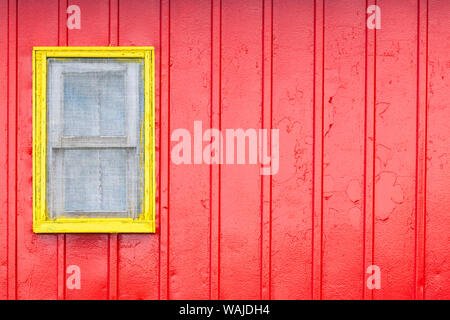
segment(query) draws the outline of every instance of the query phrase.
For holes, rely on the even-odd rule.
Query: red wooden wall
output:
[[[0,298],[19,299],[261,299],[450,299],[450,1],[444,0],[128,0],[0,0]],[[67,46],[154,46],[156,50],[157,176],[157,234],[147,235],[75,235],[36,235],[32,230],[32,46]],[[203,128],[280,128],[280,171],[274,176],[260,176],[256,165],[176,165],[170,162],[170,133],[176,128],[192,129],[194,120],[203,120]],[[366,7],[376,3],[381,9],[381,30],[366,29]],[[66,7],[76,3],[81,9],[81,30],[66,29]],[[81,290],[66,289],[66,266],[77,265],[81,268]],[[374,264],[381,268],[381,289],[367,289],[365,268]]]

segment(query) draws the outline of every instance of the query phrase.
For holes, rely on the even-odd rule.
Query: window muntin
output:
[[[91,48],[34,48],[35,73],[34,94],[34,228],[35,232],[154,232],[154,151],[153,48],[107,48],[96,47]]]

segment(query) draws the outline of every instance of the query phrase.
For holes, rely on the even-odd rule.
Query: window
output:
[[[137,233],[154,232],[154,196],[155,192],[154,171],[154,50],[148,47],[38,47],[33,50],[34,75],[33,90],[33,131],[33,230],[38,233],[90,233]]]

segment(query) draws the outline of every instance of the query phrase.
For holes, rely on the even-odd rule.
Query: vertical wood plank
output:
[[[427,105],[428,101],[427,88],[428,76],[427,72],[428,60],[428,0],[418,0],[418,12],[417,31],[418,35],[417,42],[417,105],[416,125],[417,127],[416,142],[416,165],[415,226],[416,233],[415,240],[415,299],[424,299],[425,253],[425,229],[426,207],[426,164],[427,119]]]
[[[118,292],[118,272],[119,272],[118,268],[119,262],[118,263],[119,257],[118,258],[119,245],[118,234],[109,234],[108,255],[108,300],[117,300]]]
[[[68,44],[68,34],[67,21],[68,13],[67,15],[68,0],[58,0],[58,46],[67,46]]]
[[[314,0],[310,1],[274,1],[273,18],[273,129],[280,129],[279,146],[279,172],[272,177],[272,284],[271,297],[275,299],[310,299],[312,286],[311,270],[312,264],[312,221],[313,135],[313,109],[314,47]]]
[[[262,25],[263,23],[262,48],[262,109],[261,107],[262,119],[261,128],[269,131],[267,145],[269,150],[268,154],[271,154],[271,147],[272,112],[272,69],[273,39],[273,0],[263,0],[263,6]],[[267,300],[271,298],[271,249],[272,241],[271,237],[272,229],[272,175],[266,175],[261,177],[261,268],[261,291],[260,295],[261,299]]]
[[[237,299],[241,298],[252,299],[260,298],[261,255],[261,178],[258,165],[253,164],[222,165],[221,176],[221,258],[220,273],[221,277],[220,296],[225,299]],[[262,80],[261,68],[262,56],[262,1],[256,1],[244,2],[227,0],[222,2],[222,97],[221,104],[222,132],[227,129],[259,129],[262,124],[261,114]]]
[[[365,139],[364,146],[364,210],[363,214],[364,220],[363,258],[362,275],[363,299],[371,300],[373,297],[373,290],[369,289],[367,285],[367,276],[366,271],[369,266],[373,265],[373,252],[374,234],[373,230],[374,224],[374,206],[375,168],[375,142],[376,138],[375,133],[376,82],[376,29],[368,29],[366,24],[365,29],[365,39],[366,43],[365,50],[365,100],[364,104],[365,114],[364,135]],[[369,17],[367,10],[368,7],[376,4],[376,0],[366,0],[366,14],[364,18],[365,24]]]
[[[17,210],[16,211],[17,187],[16,183],[17,177],[17,138],[16,134],[17,116],[17,60],[18,56],[17,52],[18,38],[17,33],[18,5],[17,1],[8,0],[8,40],[7,85],[7,93],[8,97],[7,110],[8,115],[7,128],[7,142],[6,147],[8,156],[7,159],[7,183],[8,187],[7,192],[7,252],[8,278],[7,283],[8,299],[17,299],[17,222],[16,218]]]
[[[170,97],[171,132],[179,128],[187,129],[191,136],[191,145],[194,150],[191,156],[192,164],[184,164],[176,165],[172,158],[170,172],[170,233],[169,272],[170,298],[177,299],[207,299],[209,295],[209,255],[210,179],[210,167],[206,164],[202,164],[203,148],[207,144],[202,142],[203,131],[208,129],[210,125],[210,102],[211,41],[210,37],[211,29],[211,4],[210,0],[192,0],[183,2],[177,1],[171,4],[171,25],[170,84],[171,88]],[[195,132],[194,124],[195,120],[201,122],[202,130]],[[173,150],[178,141],[172,141],[169,148]],[[200,159],[195,159],[198,145]],[[198,137],[199,144],[195,145]]]
[[[8,207],[8,149],[5,147],[0,149],[0,203],[1,207],[0,212],[0,299],[6,300],[8,296]],[[9,53],[8,55],[9,46],[8,35],[9,37],[8,8],[8,1],[0,1],[0,63],[3,67],[0,71],[0,87],[5,89],[0,92],[0,104],[3,106],[0,109],[0,144],[7,147],[8,141],[8,105],[9,97],[8,93],[9,79]]]
[[[323,163],[324,151],[323,146],[324,138],[323,134],[324,126],[324,50],[325,30],[324,26],[325,10],[325,5],[324,0],[315,0],[314,7],[314,67],[313,90],[313,104],[314,108],[313,123],[313,190],[312,197],[313,201],[312,212],[312,253],[311,282],[312,280],[311,293],[312,299],[316,300],[322,298],[322,277],[323,233]]]
[[[381,289],[374,291],[374,299],[410,299],[414,297],[414,270],[415,206],[416,144],[417,66],[417,0],[408,0],[397,2],[380,0],[376,2],[381,7],[382,25],[376,34],[377,57],[376,98],[376,135],[375,150],[376,154],[375,173],[375,233],[374,264],[381,268]]]
[[[112,46],[118,46],[119,44],[119,0],[109,0],[109,44]]]
[[[323,199],[323,299],[358,299],[362,297],[361,278],[361,266],[363,247],[363,213],[362,209],[364,168],[364,110],[365,46],[365,0],[338,0],[326,3],[325,13],[324,72],[324,110]]]
[[[425,299],[450,299],[450,245],[449,236],[450,216],[447,211],[450,206],[450,138],[449,134],[450,112],[450,63],[448,57],[450,50],[450,2],[443,0],[429,0],[429,50],[428,73],[429,78],[428,91],[428,124],[427,147],[426,203],[425,254],[425,280],[424,295]]]
[[[210,198],[210,291],[209,299],[219,299],[220,285],[220,191],[220,178],[221,164],[213,163],[210,168],[211,181]],[[211,5],[211,109],[210,126],[217,129],[221,129],[221,76],[222,72],[221,57],[221,22],[222,0],[212,0]]]
[[[32,232],[33,219],[32,215],[33,207],[32,198],[33,190],[32,181],[33,177],[32,152],[32,63],[32,51],[34,46],[55,46],[58,42],[58,2],[54,0],[47,0],[40,2],[40,6],[36,6],[34,1],[28,0],[19,0],[17,8],[17,39],[16,48],[17,60],[17,102],[15,110],[10,109],[11,120],[15,118],[17,122],[17,129],[11,126],[14,124],[10,122],[9,135],[15,135],[14,140],[10,140],[10,151],[17,156],[15,160],[15,169],[11,172],[17,171],[11,179],[16,179],[17,183],[15,187],[11,186],[10,191],[10,196],[16,192],[16,198],[10,198],[9,205],[14,206],[17,200],[17,233],[16,237],[17,245],[17,299],[57,299],[57,235],[39,235]]]
[[[160,217],[159,224],[160,236],[159,261],[160,259],[159,278],[159,299],[169,299],[169,279],[168,275],[169,267],[169,216],[170,212],[169,203],[170,198],[169,194],[170,180],[170,107],[170,11],[170,0],[161,0],[160,5],[160,43],[161,47],[160,54],[160,121],[161,128],[160,143],[161,148],[160,159]]]
[[[58,234],[57,237],[57,296],[58,300],[65,300],[66,284],[66,251],[65,238],[65,234]]]

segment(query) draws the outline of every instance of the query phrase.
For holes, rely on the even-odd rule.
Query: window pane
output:
[[[113,149],[91,150],[86,149],[84,150],[64,150],[64,184],[65,192],[64,211],[104,212],[109,211],[114,212],[127,211],[126,164],[126,150],[120,149]]]
[[[101,101],[100,108],[100,136],[124,136],[126,123],[125,110],[126,103],[125,96],[125,74],[109,73],[102,79],[100,101]]]
[[[63,74],[64,82],[64,104],[63,108],[64,122],[64,136],[125,136],[125,111],[126,101],[125,96],[126,92],[125,87],[125,74],[112,72],[87,72],[85,73],[67,73]]]

